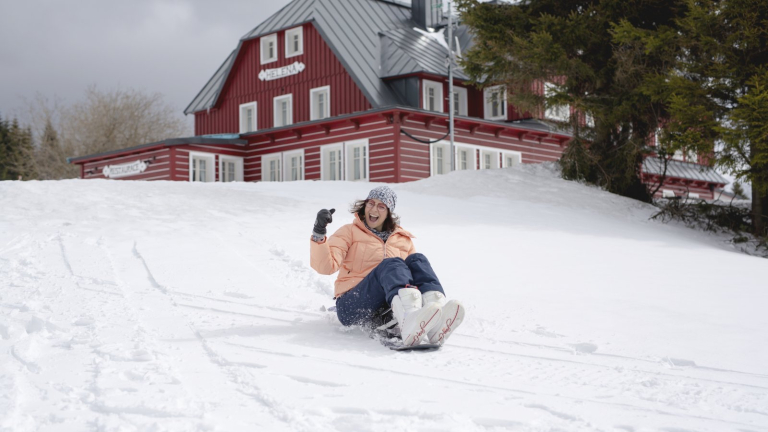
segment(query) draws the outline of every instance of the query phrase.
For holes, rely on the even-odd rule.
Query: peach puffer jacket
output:
[[[310,266],[320,274],[330,275],[339,270],[339,274],[335,283],[334,297],[338,297],[353,288],[385,258],[397,257],[404,258],[416,252],[412,241],[413,235],[398,226],[385,243],[368,229],[355,213],[353,223],[340,227],[332,236],[328,237],[321,243],[310,240]]]

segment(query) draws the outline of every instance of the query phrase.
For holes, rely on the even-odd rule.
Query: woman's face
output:
[[[366,203],[365,210],[365,217],[367,225],[372,228],[380,231],[388,214],[388,209],[384,203],[376,199],[371,199]]]

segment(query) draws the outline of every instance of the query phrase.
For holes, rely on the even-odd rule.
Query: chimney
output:
[[[442,0],[412,0],[412,18],[419,27],[424,30],[435,27],[442,21],[443,13],[443,7]]]

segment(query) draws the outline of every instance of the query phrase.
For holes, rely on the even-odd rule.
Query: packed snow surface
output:
[[[350,202],[366,196],[374,183],[314,182],[208,184],[112,181],[0,182],[0,431],[610,431],[768,431],[768,261],[738,252],[724,238],[650,220],[654,207],[559,178],[550,166],[526,166],[512,169],[456,173],[395,186],[402,226],[416,235],[416,248],[430,259],[450,298],[462,299],[468,310],[465,322],[440,351],[400,353],[389,350],[357,328],[344,328],[326,308],[332,306],[333,276],[319,276],[309,266],[309,239],[316,212],[323,208],[337,208],[329,233],[351,221]]]

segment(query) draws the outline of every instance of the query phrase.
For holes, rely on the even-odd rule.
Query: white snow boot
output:
[[[430,291],[422,295],[423,303],[423,308],[432,305],[438,305],[441,309],[441,323],[427,333],[428,337],[430,343],[435,344],[442,345],[454,330],[460,325],[464,318],[465,310],[461,302],[454,300],[446,301],[444,294],[438,291]]]
[[[398,295],[394,297],[391,303],[393,314],[399,325],[401,332],[401,336],[404,346],[411,346],[418,345],[422,337],[440,323],[440,308],[436,303],[426,307],[422,307],[422,297],[420,292],[417,288],[407,287],[398,290]]]

